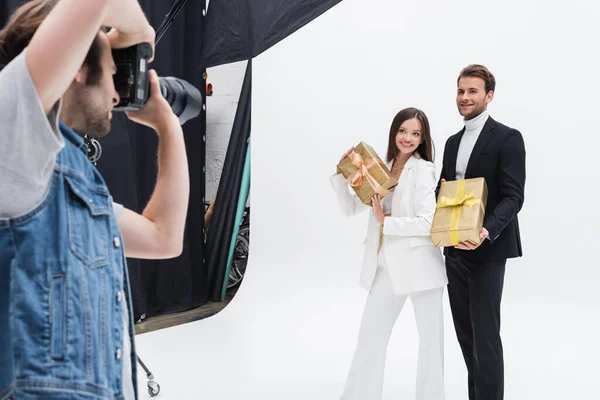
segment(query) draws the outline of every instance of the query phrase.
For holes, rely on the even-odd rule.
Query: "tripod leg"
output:
[[[154,377],[153,375],[148,369],[139,356],[136,355],[137,361],[142,367],[146,373],[148,381],[147,384],[148,388],[148,392],[151,397],[154,397],[158,395],[160,391],[160,385],[156,382],[154,381]]]
[[[139,356],[136,355],[138,363],[140,364],[146,373],[147,377],[149,380],[153,380],[154,379],[153,375],[148,369]]]

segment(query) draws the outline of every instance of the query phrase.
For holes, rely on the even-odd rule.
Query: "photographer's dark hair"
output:
[[[27,47],[38,28],[54,7],[58,0],[32,0],[22,5],[14,12],[5,26],[0,31],[0,71],[5,67],[14,59]],[[87,81],[87,85],[94,85],[98,84],[101,78],[102,67],[101,66],[101,46],[98,36],[94,41],[85,59],[84,64],[88,66],[89,71]]]
[[[433,162],[434,154],[434,146],[431,138],[430,127],[428,119],[424,112],[415,108],[406,108],[397,113],[391,124],[387,154],[387,162],[392,161],[397,156],[399,151],[396,144],[396,136],[401,126],[405,121],[416,118],[420,121],[422,129],[421,128],[421,133],[423,141],[416,150],[423,159],[427,161]]]
[[[457,82],[457,86],[460,82],[460,79],[464,77],[477,77],[482,79],[485,83],[485,88],[486,94],[491,91],[495,91],[496,81],[494,76],[485,66],[477,64],[471,64],[463,69],[459,75]]]

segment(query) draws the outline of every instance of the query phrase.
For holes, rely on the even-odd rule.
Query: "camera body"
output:
[[[133,111],[142,109],[147,102],[150,93],[148,61],[152,54],[152,48],[147,42],[122,49],[112,49],[113,58],[116,65],[117,71],[113,78],[116,90],[120,97],[120,102],[114,107],[112,111]],[[161,94],[167,101],[182,125],[189,120],[199,115],[203,104],[203,97],[200,91],[189,83],[181,79],[173,77],[160,77],[159,82]]]
[[[122,49],[112,49],[112,53],[117,69],[114,79],[115,88],[120,97],[120,101],[114,108],[115,111],[129,111],[141,109],[147,101],[149,96],[149,88],[148,61],[152,54],[152,49],[150,45],[146,43],[136,45]]]

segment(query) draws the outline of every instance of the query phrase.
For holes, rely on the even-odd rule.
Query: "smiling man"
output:
[[[492,73],[483,65],[468,65],[459,75],[456,101],[459,113],[464,117],[465,125],[462,130],[448,139],[445,146],[442,170],[437,190],[438,195],[441,182],[448,180],[459,180],[480,177],[485,178],[488,188],[488,197],[480,245],[464,241],[455,247],[445,248],[449,300],[456,332],[468,371],[469,400],[503,400],[504,388],[504,373],[503,350],[500,334],[500,306],[503,288],[506,259],[523,256],[517,216],[524,202],[525,168],[525,146],[520,132],[495,121],[488,115],[487,106],[493,100],[496,82]]]

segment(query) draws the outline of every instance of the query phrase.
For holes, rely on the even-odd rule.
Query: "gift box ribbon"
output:
[[[361,187],[363,178],[367,181],[373,190],[383,198],[390,192],[382,187],[372,175],[370,174],[369,169],[378,164],[385,165],[382,160],[375,158],[368,164],[365,163],[362,156],[353,151],[347,156],[358,169],[358,170],[347,178],[348,183],[353,187]]]
[[[452,246],[456,246],[460,241],[460,237],[458,228],[459,226],[459,222],[463,207],[472,207],[479,204],[482,208],[481,199],[474,199],[473,189],[465,193],[465,181],[460,179],[457,183],[456,193],[454,198],[442,196],[439,199],[436,208],[452,207],[452,214],[449,232]]]

